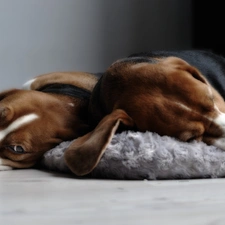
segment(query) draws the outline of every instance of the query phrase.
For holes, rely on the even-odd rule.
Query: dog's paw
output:
[[[5,171],[14,169],[13,168],[13,167],[7,165],[3,165],[6,163],[4,163],[4,159],[0,158],[0,171]]]
[[[12,170],[13,168],[9,166],[0,165],[0,171],[3,171]]]

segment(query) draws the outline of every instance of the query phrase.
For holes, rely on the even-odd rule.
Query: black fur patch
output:
[[[130,55],[132,56],[130,56],[127,58],[122,59],[118,62],[123,63],[125,62],[136,63],[134,64],[139,63],[145,63],[143,62],[152,63],[156,63],[157,61],[153,58],[142,56]]]
[[[52,84],[50,84],[43,87],[38,90],[39,91],[47,93],[52,93],[65,95],[78,98],[87,100],[90,99],[91,94],[92,93],[88,91],[73,85],[68,84],[54,83]]]

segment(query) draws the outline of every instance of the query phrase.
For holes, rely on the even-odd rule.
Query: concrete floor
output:
[[[68,175],[32,169],[23,170],[0,171],[0,224],[3,225],[64,225],[88,225],[171,225],[225,225],[225,179],[174,180],[142,181],[129,181],[86,179],[77,179]]]

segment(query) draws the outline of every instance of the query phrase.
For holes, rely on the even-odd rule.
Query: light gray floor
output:
[[[0,224],[3,225],[48,225],[71,225],[87,224],[94,225],[169,225],[225,225],[225,179],[174,180],[172,181],[129,181],[86,179],[77,179],[68,175],[30,169],[24,170],[0,171]]]

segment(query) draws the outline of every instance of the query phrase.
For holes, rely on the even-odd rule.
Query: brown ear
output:
[[[117,109],[110,114],[104,117],[93,131],[83,136],[78,138],[74,141],[71,144],[66,151],[64,156],[66,161],[67,165],[73,173],[79,176],[85,175],[89,173],[96,167],[100,160],[108,144],[111,142],[112,138],[116,131],[120,123],[126,126],[133,127],[134,125],[133,120],[127,115],[125,111]]]

